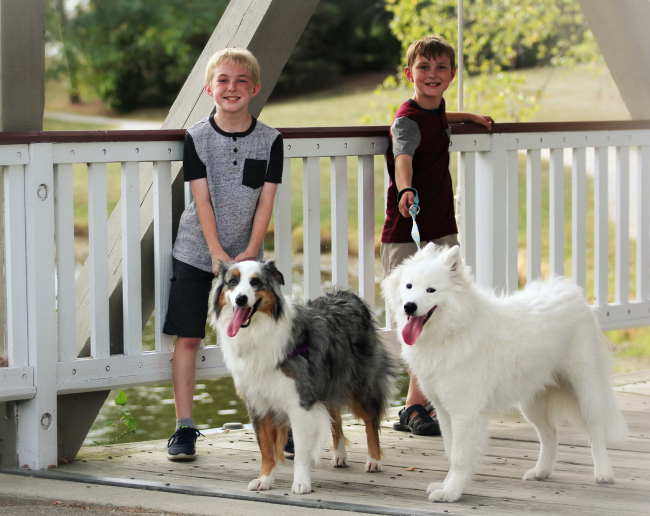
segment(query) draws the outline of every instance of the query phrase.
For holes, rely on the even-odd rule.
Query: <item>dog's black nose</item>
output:
[[[403,308],[405,313],[410,316],[416,313],[417,309],[417,307],[416,303],[410,302],[406,302],[408,303],[405,303]]]
[[[246,306],[248,302],[247,296],[245,295],[240,295],[236,297],[235,302],[237,306],[242,307]]]

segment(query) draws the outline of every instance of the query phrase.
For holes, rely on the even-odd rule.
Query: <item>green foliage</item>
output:
[[[465,110],[490,114],[498,120],[520,121],[532,118],[541,91],[527,93],[521,88],[524,77],[515,73],[504,74],[503,72],[532,66],[570,64],[595,60],[599,54],[592,34],[587,28],[579,6],[575,0],[465,0],[464,5],[464,67],[467,74],[475,77],[471,90],[464,93]],[[432,33],[440,34],[456,46],[457,36],[457,0],[386,0],[386,9],[394,16],[389,26],[401,44],[403,57],[411,42]],[[450,111],[454,109],[457,93],[455,84],[446,95]],[[400,69],[397,80],[404,82],[403,74]]]
[[[120,111],[128,111],[137,107],[158,106],[171,104],[227,5],[227,0],[166,0],[162,2],[155,0],[90,0],[78,3],[75,10],[69,17],[66,43],[83,64],[84,81],[94,87],[102,99],[111,107]],[[52,29],[51,35],[56,40],[56,32]]]
[[[120,414],[119,420],[113,423],[114,429],[114,436],[113,438],[114,442],[123,442],[125,437],[136,432],[137,427],[137,423],[135,418],[127,408],[128,401],[128,397],[125,391],[119,390],[114,400],[115,405],[118,407]]]
[[[274,90],[274,95],[285,95],[322,88],[333,84],[343,75],[373,71],[391,70],[399,61],[399,43],[389,29],[390,14],[384,8],[385,0],[321,0],[305,29]]]

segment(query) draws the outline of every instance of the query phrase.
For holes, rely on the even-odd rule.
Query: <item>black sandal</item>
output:
[[[399,421],[393,424],[394,429],[400,431],[405,431],[410,432],[415,435],[428,436],[441,436],[439,424],[435,415],[432,417],[426,409],[422,405],[416,404],[407,408],[405,407],[399,411]]]

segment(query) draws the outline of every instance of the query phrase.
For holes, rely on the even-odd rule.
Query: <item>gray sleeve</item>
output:
[[[407,117],[398,117],[393,123],[391,127],[391,133],[394,158],[402,154],[413,156],[420,143],[421,139],[418,123]]]

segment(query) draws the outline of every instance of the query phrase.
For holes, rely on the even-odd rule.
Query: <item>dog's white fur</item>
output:
[[[590,436],[596,483],[613,483],[613,474],[607,454],[606,441],[624,439],[627,429],[608,382],[609,361],[606,342],[593,311],[586,303],[579,287],[565,277],[530,283],[522,290],[510,296],[500,297],[475,287],[461,260],[458,246],[443,250],[430,244],[398,266],[383,282],[382,286],[388,308],[395,314],[404,358],[425,394],[436,408],[450,467],[442,486],[431,483],[426,490],[431,501],[457,501],[471,476],[486,440],[487,414],[517,406],[536,429],[540,442],[540,452],[536,465],[524,474],[524,480],[543,480],[551,474],[556,455],[557,441],[556,424],[560,408],[567,409],[583,423]],[[434,309],[412,345],[406,344],[402,332],[410,319],[403,308],[409,302],[417,306],[414,316],[424,316]],[[405,339],[413,341],[407,330]]]

